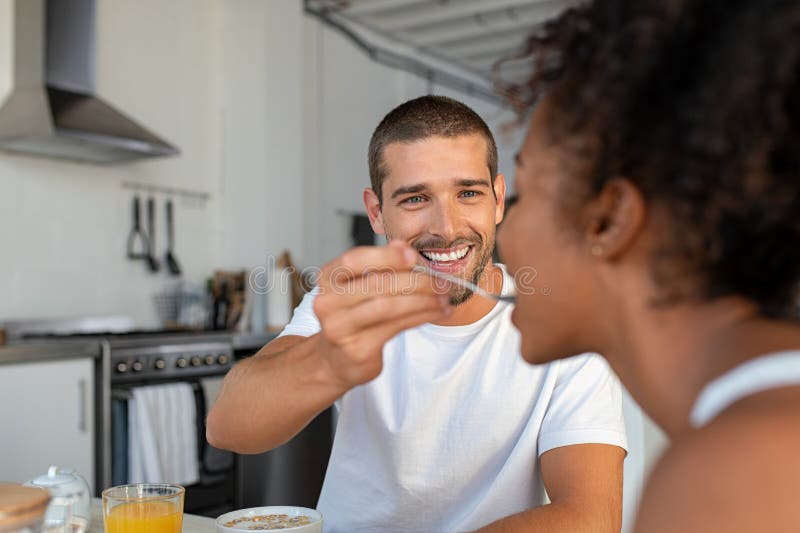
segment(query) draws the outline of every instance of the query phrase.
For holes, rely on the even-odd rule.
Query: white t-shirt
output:
[[[619,383],[600,356],[587,354],[543,365],[530,366],[519,355],[519,334],[510,321],[512,306],[500,303],[484,317],[471,325],[446,327],[427,324],[398,334],[383,347],[384,371],[374,380],[350,390],[336,402],[339,412],[336,435],[318,507],[324,517],[326,533],[443,533],[471,531],[498,519],[546,503],[537,457],[550,449],[571,444],[602,443],[627,448]],[[307,294],[281,335],[311,336],[321,329],[311,306],[317,291]],[[504,293],[512,281],[504,271]]]

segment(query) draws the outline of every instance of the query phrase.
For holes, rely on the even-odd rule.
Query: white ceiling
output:
[[[569,6],[578,4],[581,0],[305,0],[308,12],[323,12],[348,26],[351,31],[357,32],[361,29],[408,47],[424,62],[425,57],[440,60],[478,78],[490,89],[493,80],[492,67],[501,59],[512,57],[523,49],[527,38],[542,22],[557,15]],[[502,64],[501,75],[504,80],[516,80],[524,78],[529,72],[529,61],[509,61]]]

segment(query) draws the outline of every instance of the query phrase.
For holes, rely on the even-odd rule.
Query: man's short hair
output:
[[[384,159],[384,150],[387,145],[397,142],[408,143],[436,136],[453,137],[477,133],[485,138],[487,146],[487,161],[492,183],[497,173],[497,148],[492,133],[482,118],[473,110],[461,102],[444,96],[427,95],[405,102],[388,113],[374,131],[369,145],[368,162],[372,188],[382,204],[382,184],[388,172]]]

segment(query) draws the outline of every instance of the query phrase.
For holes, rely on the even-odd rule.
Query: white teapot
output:
[[[91,517],[91,495],[89,486],[86,480],[72,469],[60,468],[56,466],[50,466],[47,473],[37,477],[25,483],[25,485],[44,488],[50,491],[51,499],[44,518],[43,531],[82,533],[88,529]]]

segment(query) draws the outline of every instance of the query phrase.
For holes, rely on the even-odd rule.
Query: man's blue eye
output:
[[[464,191],[462,194],[462,196],[469,198],[478,196],[481,193],[477,191]]]
[[[404,200],[404,203],[420,203],[423,199],[423,197],[419,196],[414,196]]]

